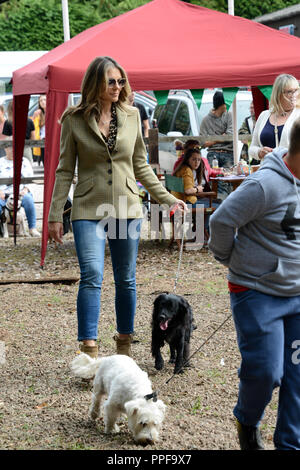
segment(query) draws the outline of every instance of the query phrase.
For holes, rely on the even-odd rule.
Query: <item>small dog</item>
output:
[[[3,223],[3,237],[8,238],[10,234],[13,234],[13,223],[14,201],[14,197],[12,194],[6,199],[6,204],[4,208],[4,216],[5,220]],[[28,236],[28,232],[27,232],[25,223],[26,217],[24,208],[21,205],[22,201],[19,198],[18,203],[16,223],[17,231],[17,235],[22,236]]]
[[[152,444],[158,440],[160,428],[163,421],[166,405],[153,394],[151,383],[146,372],[142,371],[135,362],[134,360],[127,356],[121,355],[116,355],[94,359],[83,352],[71,362],[71,369],[75,375],[84,378],[91,378],[95,376],[93,386],[93,397],[89,412],[89,417],[94,421],[99,415],[101,402],[103,395],[108,395],[107,399],[104,404],[104,415],[105,433],[118,432],[119,430],[116,421],[120,414],[126,413],[128,418],[128,426],[133,435],[135,442],[143,445]]]
[[[152,351],[152,355],[155,359],[155,369],[160,370],[164,367],[164,362],[160,350],[164,345],[165,341],[170,345],[170,363],[175,363],[174,374],[183,372],[183,366],[189,366],[188,360],[190,353],[190,339],[192,331],[196,328],[193,322],[193,317],[192,310],[188,302],[182,297],[175,294],[164,293],[155,298],[152,319],[152,342],[151,347]]]

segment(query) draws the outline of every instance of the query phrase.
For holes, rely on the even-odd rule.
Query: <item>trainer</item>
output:
[[[247,178],[239,188],[228,197],[211,217],[209,247],[218,261],[228,267],[228,277],[232,311],[237,334],[237,339],[242,361],[239,371],[240,382],[238,400],[233,412],[236,418],[241,450],[256,450],[264,449],[259,428],[266,406],[270,401],[275,387],[280,387],[277,421],[274,436],[275,447],[279,450],[300,450],[300,118],[291,128],[289,150],[281,148],[274,149],[266,158],[260,170]]]

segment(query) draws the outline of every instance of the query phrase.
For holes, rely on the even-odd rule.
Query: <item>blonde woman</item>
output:
[[[97,339],[101,292],[104,265],[105,239],[107,235],[111,255],[116,289],[115,303],[117,334],[114,338],[117,344],[117,353],[130,355],[136,304],[136,286],[135,279],[136,261],[142,216],[136,179],[146,188],[154,199],[169,206],[176,205],[182,209],[186,208],[185,203],[176,199],[161,184],[146,161],[146,151],[141,132],[139,110],[126,104],[131,91],[125,71],[115,60],[109,57],[96,57],[88,67],[82,83],[82,98],[77,106],[68,108],[62,116],[61,143],[60,157],[49,216],[48,237],[62,244],[63,227],[62,220],[63,209],[73,179],[76,162],[78,163],[78,181],[74,192],[72,212],[73,233],[80,267],[81,275],[77,301],[78,339],[82,351],[94,357],[98,355]],[[111,217],[105,218],[110,211]]]
[[[259,117],[256,123],[251,144],[249,150],[249,154],[250,158],[261,160],[276,147],[281,147],[288,148],[289,142],[289,136],[292,125],[296,119],[300,116],[300,109],[297,104],[299,93],[299,85],[298,81],[294,76],[287,74],[281,74],[275,80],[270,100],[270,109],[262,112]]]

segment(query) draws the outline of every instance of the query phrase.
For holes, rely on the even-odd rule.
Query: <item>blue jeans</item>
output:
[[[204,208],[209,208],[210,206],[210,200],[207,196],[207,198],[199,198],[197,202],[193,204],[192,203],[192,208],[197,208],[197,206],[199,207],[204,206]],[[210,215],[212,214],[208,214],[204,219],[204,226],[206,230],[209,230],[209,223]],[[215,202],[212,202],[212,207],[217,208],[218,208],[220,204]]]
[[[25,211],[26,216],[29,228],[30,229],[35,228],[36,226],[36,212],[32,193],[28,192],[30,193],[25,194],[22,199],[22,205]]]
[[[233,152],[216,152],[212,150],[207,152],[207,158],[210,164],[212,167],[212,162],[215,157],[218,161],[219,167],[229,168],[233,166],[234,163]],[[232,185],[221,181],[222,182],[218,181],[218,196],[222,199],[226,198],[232,191]]]
[[[29,229],[36,228],[36,212],[32,193],[29,192],[22,197],[22,204],[21,204],[25,211],[26,216],[29,228]],[[3,209],[6,204],[5,200],[0,199],[0,213],[1,215]]]
[[[277,420],[274,436],[275,447],[280,450],[300,450],[300,296],[292,297],[276,297],[252,290],[238,293],[231,293],[231,304],[237,335],[237,339],[242,359],[239,374],[240,379],[238,400],[233,413],[242,424],[258,426],[267,405],[270,401],[274,387],[280,387]]]
[[[134,330],[134,321],[136,305],[136,262],[142,219],[120,220],[110,219],[109,226],[97,220],[77,220],[72,222],[75,243],[80,269],[81,276],[77,300],[78,336],[79,341],[90,339],[96,340],[98,335],[98,325],[100,314],[101,289],[103,277],[106,237],[108,241],[111,255],[115,284],[115,303],[117,331],[122,334],[131,334]]]

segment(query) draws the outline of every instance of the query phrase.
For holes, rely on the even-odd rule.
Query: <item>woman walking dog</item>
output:
[[[142,213],[136,179],[140,182],[158,202],[184,210],[185,204],[167,192],[158,180],[146,160],[146,151],[141,132],[141,126],[138,109],[128,105],[127,100],[131,91],[125,71],[115,60],[109,57],[98,57],[92,61],[87,70],[82,83],[82,98],[77,106],[68,108],[62,116],[61,143],[60,157],[49,216],[49,238],[62,244],[62,217],[63,209],[73,178],[76,162],[78,163],[78,181],[74,194],[72,213],[73,231],[81,275],[77,301],[78,333],[78,340],[83,342],[80,350],[96,358],[99,350],[96,344],[100,311],[101,288],[104,266],[105,240],[107,235],[111,255],[116,289],[115,302],[117,329],[118,334],[114,338],[117,344],[117,353],[129,355],[134,325],[136,302],[136,285],[135,280],[136,262]]]

